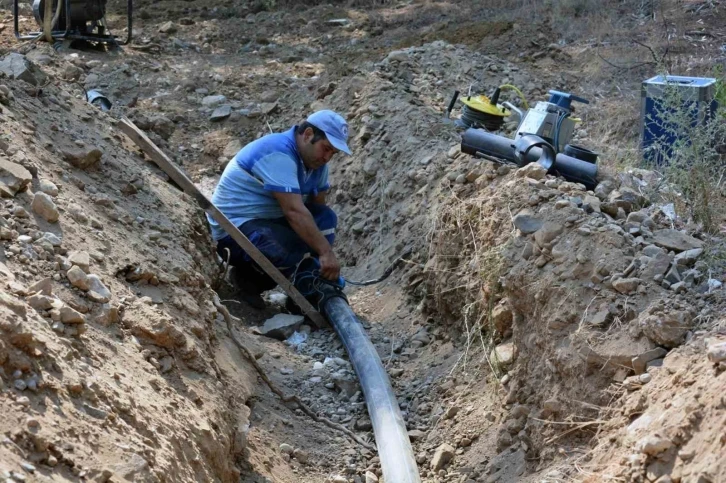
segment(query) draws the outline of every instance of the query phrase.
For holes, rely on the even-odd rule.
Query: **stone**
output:
[[[638,320],[638,324],[644,335],[657,344],[661,345],[668,348],[672,348],[681,345],[684,341],[685,336],[687,332],[691,327],[692,321],[692,317],[688,312],[682,311],[670,310],[665,313],[650,314],[646,313],[641,314]]]
[[[223,105],[216,108],[213,112],[210,117],[210,122],[219,122],[227,118],[231,115],[232,111],[231,106],[227,105]]]
[[[229,159],[235,156],[243,147],[241,141],[238,139],[236,139],[231,141],[226,145],[222,154],[223,158]]]
[[[378,172],[379,168],[379,164],[377,158],[373,157],[368,157],[364,162],[362,168],[363,172],[367,175],[372,177]]]
[[[159,27],[158,31],[161,33],[168,34],[172,34],[176,32],[177,32],[177,28],[175,24],[171,21],[167,21]]]
[[[3,197],[13,197],[19,192],[25,191],[32,180],[32,174],[21,165],[11,162],[4,157],[0,159],[0,195]]]
[[[49,180],[45,179],[41,179],[39,182],[39,190],[53,197],[57,196],[59,192],[58,187],[54,183]]]
[[[726,361],[726,341],[721,341],[723,342],[712,343],[708,345],[707,350],[707,355],[710,362],[716,363],[720,363]]]
[[[372,428],[372,422],[367,418],[360,418],[355,421],[354,428],[358,431],[370,431]]]
[[[77,168],[86,170],[87,169],[95,168],[99,164],[103,154],[100,149],[91,147],[85,147],[83,148],[72,148],[62,149],[63,158],[72,165]]]
[[[639,278],[620,278],[611,283],[613,288],[620,293],[625,294],[630,294],[636,291],[641,281]]]
[[[457,415],[460,410],[460,408],[456,406],[451,406],[446,410],[442,416],[442,419],[445,420],[452,419]]]
[[[204,107],[210,108],[218,106],[226,102],[227,100],[226,96],[222,95],[213,95],[209,96],[205,96],[201,102]]]
[[[514,362],[516,356],[514,342],[507,342],[496,346],[492,351],[490,355],[490,359],[501,365],[506,367],[510,365]]]
[[[47,277],[29,286],[25,291],[30,294],[35,293],[40,293],[47,296],[50,296],[52,292],[52,278]]]
[[[65,273],[72,286],[76,287],[84,291],[88,291],[90,287],[90,283],[86,274],[80,267],[74,265],[74,266]]]
[[[622,185],[619,189],[611,192],[608,197],[609,202],[615,204],[618,208],[622,208],[627,213],[647,204],[647,199],[642,195],[633,189],[623,186]]]
[[[408,435],[411,442],[419,441],[425,439],[426,435],[426,433],[418,429],[408,430]]]
[[[564,231],[564,227],[558,223],[548,221],[544,223],[542,227],[535,233],[535,240],[540,247],[551,242]]]
[[[293,451],[293,457],[298,461],[303,464],[306,464],[309,460],[309,453],[301,449],[297,448]]]
[[[658,435],[650,435],[640,440],[636,445],[637,450],[650,456],[655,456],[667,450],[673,446],[672,442],[668,439]]]
[[[365,483],[378,483],[379,481],[378,476],[373,473],[370,471],[366,471],[365,476]]]
[[[660,247],[677,252],[682,252],[697,249],[703,247],[703,241],[697,239],[687,234],[674,229],[663,229],[653,232],[653,243]]]
[[[293,446],[290,446],[292,445],[286,443],[282,443],[279,448],[282,455],[283,454],[289,454],[289,455],[293,454],[294,450]]]
[[[44,193],[38,191],[34,196],[31,206],[33,212],[39,215],[48,222],[53,223],[57,222],[60,215],[56,205],[52,200],[51,197]]]
[[[540,180],[544,179],[547,173],[547,169],[538,163],[530,163],[525,166],[517,170],[517,177],[524,177],[533,179]]]
[[[93,301],[99,303],[106,303],[110,301],[112,295],[110,291],[102,282],[98,276],[99,275],[91,274],[87,276],[89,287],[87,296]]]
[[[84,402],[83,407],[85,412],[90,416],[97,419],[105,420],[108,416],[108,412],[98,408],[91,406]]]
[[[681,276],[677,267],[677,263],[673,263],[673,264],[663,279],[671,285],[681,282]]]
[[[433,471],[438,471],[444,468],[453,458],[455,454],[455,448],[447,443],[443,443],[437,448],[431,461],[430,466]]]
[[[300,315],[293,315],[280,313],[271,318],[266,320],[260,329],[260,333],[263,335],[280,340],[284,340],[288,338],[303,324],[305,317]]]
[[[667,353],[666,349],[659,347],[653,349],[638,355],[632,359],[632,365],[636,375],[645,373],[648,362],[664,357]]]
[[[659,252],[650,260],[640,273],[640,277],[644,280],[648,281],[652,280],[657,276],[663,276],[669,268],[671,261],[669,255],[663,252]]]
[[[674,260],[677,266],[684,267],[689,267],[693,265],[696,261],[703,253],[703,248],[696,248],[694,249],[686,250],[676,255]]]
[[[513,321],[513,313],[507,302],[503,302],[495,306],[492,312],[492,321],[496,330],[503,335],[507,334],[511,330]]]
[[[33,308],[38,311],[50,310],[52,307],[52,300],[50,297],[40,294],[36,294],[27,298],[28,304]]]
[[[83,315],[77,311],[67,306],[65,306],[60,309],[60,321],[65,324],[82,324],[86,322]]]
[[[9,78],[21,80],[35,86],[46,84],[47,77],[42,70],[21,54],[17,53],[10,53],[0,61],[0,72]]]
[[[525,211],[518,214],[513,218],[513,222],[514,226],[518,229],[524,234],[529,234],[534,233],[541,229],[544,223],[525,210]]]
[[[77,266],[86,273],[90,273],[90,254],[86,251],[74,251],[69,254],[68,258],[68,262],[73,266]]]

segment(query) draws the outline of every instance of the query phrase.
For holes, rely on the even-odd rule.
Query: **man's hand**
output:
[[[340,265],[335,255],[331,249],[330,251],[324,253],[319,256],[319,260],[321,265],[321,275],[325,278],[332,281],[337,281],[340,274]]]

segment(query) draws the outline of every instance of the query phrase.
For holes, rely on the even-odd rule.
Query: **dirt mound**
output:
[[[209,287],[217,273],[202,212],[169,183],[165,175],[139,157],[127,139],[114,129],[114,120],[68,91],[58,75],[71,64],[39,49],[33,58],[52,57],[42,70],[20,56],[29,69],[28,77],[2,80],[3,103],[0,107],[0,162],[5,199],[0,220],[2,235],[0,309],[0,352],[3,422],[2,471],[17,476],[73,479],[153,481],[235,481],[239,474],[228,454],[240,453],[248,412],[244,405],[253,389],[247,367],[233,359],[218,339],[217,314]],[[41,75],[52,79],[41,88],[31,82]]]

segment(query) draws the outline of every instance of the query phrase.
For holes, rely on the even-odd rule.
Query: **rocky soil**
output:
[[[632,148],[636,131],[638,83],[650,70],[604,71],[593,49],[609,55],[630,55],[623,39],[559,38],[554,24],[544,20],[533,35],[522,35],[522,24],[461,1],[457,9],[430,2],[265,9],[260,4],[163,1],[137,4],[133,44],[110,52],[14,41],[10,9],[0,10],[0,395],[0,474],[8,481],[133,481],[382,482],[378,455],[274,396],[240,353],[232,338],[247,346],[274,384],[298,396],[317,413],[374,442],[363,398],[342,345],[331,330],[313,328],[290,315],[277,331],[264,322],[284,311],[284,296],[273,291],[268,308],[258,312],[236,301],[214,253],[203,213],[115,127],[118,117],[128,115],[209,194],[226,163],[242,145],[266,133],[288,128],[314,109],[331,108],[347,115],[354,156],[332,160],[332,203],[341,221],[338,250],[350,279],[372,278],[408,247],[413,253],[387,282],[348,293],[387,369],[405,417],[423,482],[605,481],[718,482],[726,477],[724,374],[726,366],[723,241],[657,197],[660,174],[616,165],[621,152]],[[578,142],[604,151],[601,183],[593,190],[548,175],[536,165],[517,170],[461,154],[458,129],[441,120],[453,90],[489,93],[500,84],[518,85],[531,103],[555,89],[583,94],[594,102],[579,108]],[[693,25],[722,26],[723,14],[704,5],[700,10],[668,10],[682,21],[674,63],[700,73],[709,64],[694,57]],[[107,114],[84,100],[86,89],[100,89],[115,106]],[[650,40],[660,26],[630,13],[628,27]],[[236,317],[233,335],[214,304],[215,290]],[[718,34],[696,43],[718,63]],[[110,26],[122,31],[121,5],[111,3]],[[30,10],[23,5],[20,29],[36,28]]]

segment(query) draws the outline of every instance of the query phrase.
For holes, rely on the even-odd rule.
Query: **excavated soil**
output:
[[[383,482],[378,455],[273,394],[236,345],[245,345],[276,387],[301,398],[316,414],[343,425],[371,444],[375,440],[361,391],[340,341],[331,329],[299,324],[278,340],[260,334],[263,321],[285,310],[283,294],[268,293],[269,307],[259,312],[238,301],[213,248],[203,212],[117,128],[121,115],[130,118],[209,195],[229,159],[247,142],[297,123],[313,110],[330,107],[344,114],[350,123],[352,156],[332,159],[330,202],[341,219],[337,247],[345,276],[355,280],[374,278],[407,249],[411,253],[389,279],[374,286],[346,291],[387,370],[405,418],[423,482],[718,482],[726,480],[726,398],[726,323],[722,283],[726,276],[723,234],[708,233],[682,210],[675,214],[659,194],[661,174],[625,166],[637,143],[640,82],[656,73],[653,57],[661,56],[675,74],[709,75],[714,65],[723,64],[724,13],[711,3],[665,3],[654,17],[641,2],[621,2],[615,10],[565,2],[555,8],[528,2],[364,2],[320,4],[166,1],[136,3],[133,44],[108,51],[75,45],[16,42],[9,3],[0,8],[0,55],[21,70],[0,69],[0,406],[0,475],[7,481]],[[487,94],[502,83],[518,86],[531,104],[555,89],[588,97],[590,105],[577,105],[576,143],[601,151],[601,183],[593,190],[549,175],[534,165],[518,170],[461,154],[459,129],[441,119],[454,90]],[[109,26],[124,36],[123,2],[109,3]],[[108,113],[85,101],[86,90],[99,89],[114,105]],[[29,5],[22,4],[20,30],[36,29]],[[214,302],[218,295],[234,316],[231,330]],[[510,135],[517,124],[508,121],[501,134]],[[506,99],[521,107],[520,98],[507,91]]]

